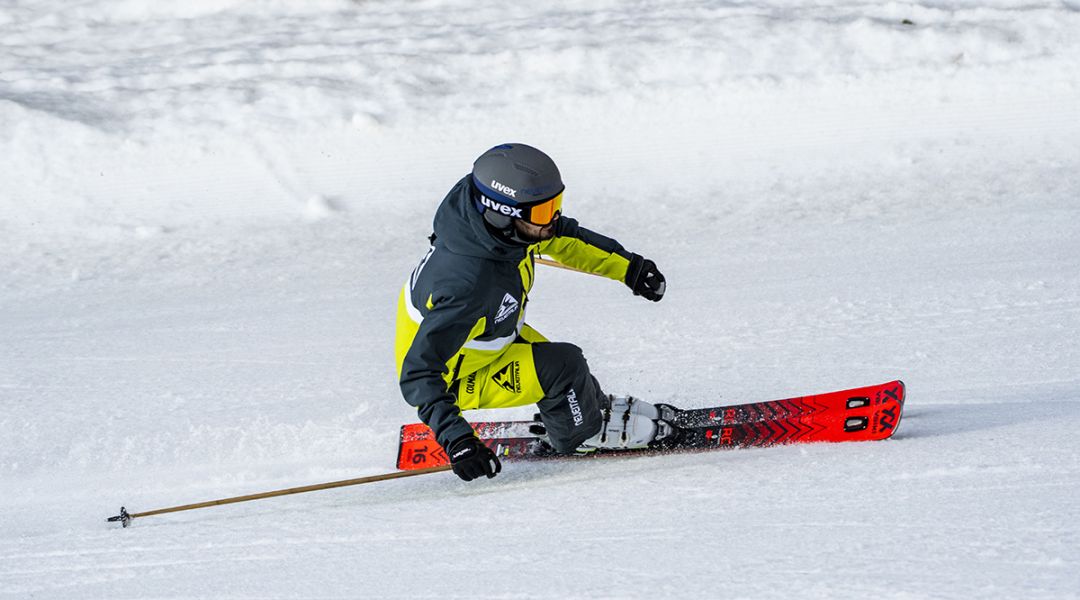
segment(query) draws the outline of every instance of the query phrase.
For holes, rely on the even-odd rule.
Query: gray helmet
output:
[[[553,208],[550,201],[562,202],[560,196],[564,189],[559,170],[552,159],[540,150],[524,144],[503,144],[486,151],[473,164],[472,181],[477,192],[474,203],[494,233],[511,241],[519,242],[513,232],[512,219],[518,218],[537,223],[529,216],[534,212],[543,215],[541,224],[548,223],[559,206]]]

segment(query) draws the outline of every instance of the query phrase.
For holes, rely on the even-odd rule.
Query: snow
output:
[[[575,597],[1080,597],[1080,343],[1080,6],[1075,2],[584,2],[568,0],[525,6],[492,2],[211,0],[164,4],[130,0],[36,1],[0,7],[0,598]],[[527,141],[550,152],[564,172],[568,212],[656,261],[669,279],[668,296],[659,305],[641,301],[618,284],[554,269],[541,270],[530,304],[530,322],[549,337],[580,344],[605,389],[689,407],[784,397],[904,379],[910,397],[900,432],[889,442],[792,447],[575,463],[512,464],[496,479],[466,484],[446,473],[141,519],[123,531],[103,521],[123,505],[134,511],[392,471],[397,427],[416,418],[397,392],[391,348],[395,294],[427,244],[433,207],[481,151],[503,141]],[[523,416],[525,409],[469,416]]]

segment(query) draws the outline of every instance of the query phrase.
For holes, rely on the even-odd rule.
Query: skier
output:
[[[605,395],[577,345],[549,341],[525,322],[525,312],[535,273],[535,256],[546,255],[575,268],[623,282],[636,294],[654,302],[663,299],[666,280],[653,261],[625,250],[618,242],[580,226],[576,220],[562,215],[564,185],[555,162],[540,150],[523,144],[503,144],[486,151],[474,162],[472,171],[455,184],[436,211],[431,246],[412,273],[399,298],[395,347],[400,387],[405,400],[414,407],[449,456],[455,473],[466,482],[484,475],[491,479],[502,469],[497,455],[482,443],[460,411],[483,408],[505,408],[537,404],[549,447],[559,453],[584,453],[596,450],[648,447],[672,433],[655,405],[630,397]]]

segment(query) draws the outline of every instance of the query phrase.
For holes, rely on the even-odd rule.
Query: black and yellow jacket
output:
[[[433,244],[413,272],[400,294],[397,313],[396,360],[401,390],[406,402],[417,408],[421,420],[432,428],[443,447],[473,431],[461,414],[451,387],[454,382],[494,361],[516,339],[525,322],[525,311],[535,275],[535,256],[544,255],[572,267],[624,282],[632,255],[616,241],[581,227],[576,220],[563,216],[557,221],[554,238],[525,247],[512,245],[491,235],[473,201],[475,191],[468,175],[449,192],[435,214]]]

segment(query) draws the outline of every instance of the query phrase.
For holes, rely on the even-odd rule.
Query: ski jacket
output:
[[[494,361],[516,340],[525,322],[525,311],[535,272],[535,256],[546,255],[566,265],[623,282],[632,256],[616,241],[580,226],[574,218],[559,217],[553,238],[525,247],[509,244],[491,235],[473,201],[476,191],[468,175],[456,184],[435,212],[433,244],[412,273],[399,296],[395,346],[399,383],[405,401],[418,409],[419,418],[433,430],[437,440],[444,448],[457,439],[473,432],[460,410],[476,407],[458,405],[454,391],[457,381]]]

